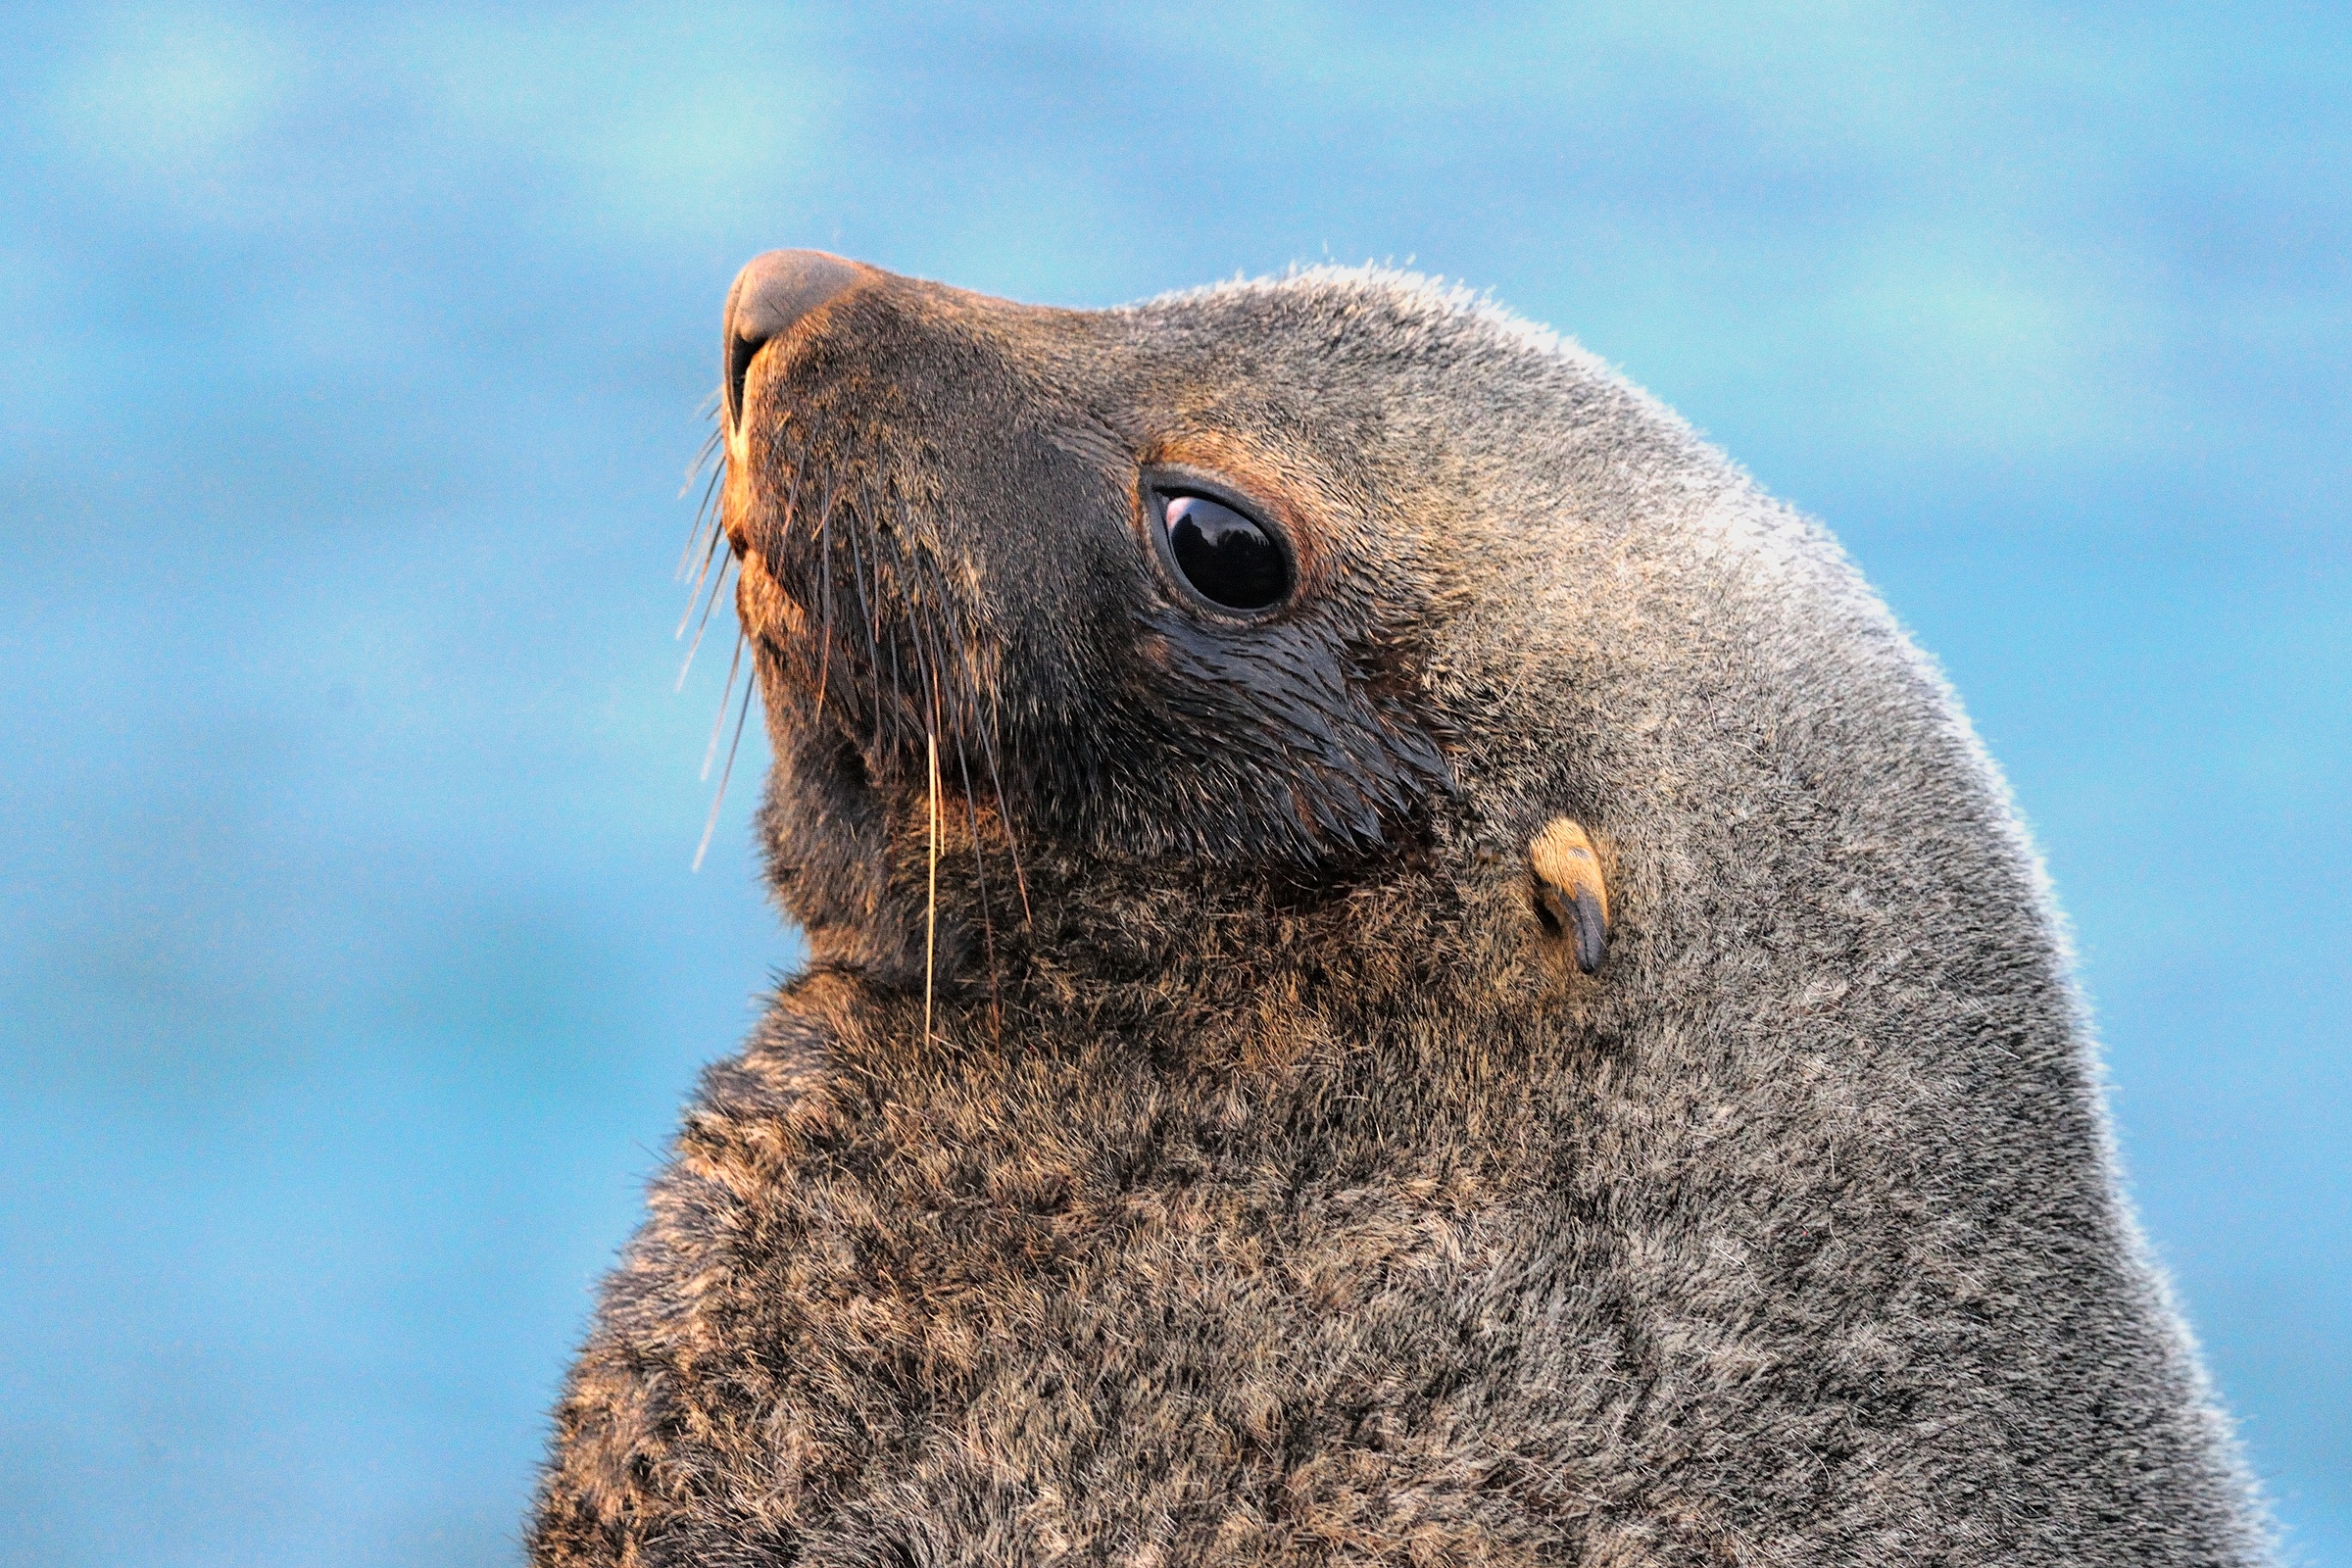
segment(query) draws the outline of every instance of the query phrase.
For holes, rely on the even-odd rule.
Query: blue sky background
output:
[[[1841,537],[1954,677],[2034,823],[2078,927],[2138,1200],[2305,1562],[2352,1563],[2352,24],[2339,6],[1923,6],[1809,5],[467,8],[6,8],[0,80],[0,1466],[11,1479],[6,1564],[466,1565],[511,1562],[547,1402],[696,1066],[731,1047],[793,942],[760,902],[738,789],[703,873],[688,871],[710,797],[696,779],[721,669],[673,694],[681,480],[716,372],[719,301],[736,266],[770,245],[812,245],[1017,298],[1094,306],[1298,261],[1388,259],[1471,281],[1618,362]]]

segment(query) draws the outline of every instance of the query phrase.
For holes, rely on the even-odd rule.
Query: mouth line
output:
[[[780,583],[760,552],[754,550],[737,552],[737,613],[748,635],[774,648],[784,639],[802,640],[808,630],[809,616],[806,607]]]

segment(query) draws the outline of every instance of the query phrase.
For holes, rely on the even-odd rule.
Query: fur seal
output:
[[[2247,1564],[2269,1550],[2249,1484],[2122,1199],[2055,906],[2002,784],[1946,687],[1826,535],[1589,354],[1472,296],[1394,271],[1316,270],[1094,313],[1025,307],[799,251],[748,267],[727,309],[719,519],[776,758],[760,822],[776,895],[809,948],[742,1053],[710,1068],[564,1392],[528,1542],[533,1563],[940,1568],[953,1564]]]

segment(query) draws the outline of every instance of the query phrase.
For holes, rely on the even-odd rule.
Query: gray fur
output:
[[[530,1540],[538,1565],[1362,1564],[2241,1564],[2267,1557],[2249,1486],[2122,1200],[2058,915],[2005,790],[1949,692],[1832,542],[1591,357],[1467,296],[1393,272],[1321,270],[1099,313],[1036,312],[882,274],[758,361],[726,501],[777,759],[763,823],[780,898],[811,948],[744,1052],[710,1070],[567,1386]],[[1289,497],[1320,574],[1274,659],[1247,628],[1188,624],[1135,537],[1134,472],[1172,440]],[[1606,962],[1584,976],[1537,922],[1523,847],[1556,814],[1586,824],[1607,858],[1614,929]],[[931,807],[926,730],[944,759],[933,1022],[924,1033]]]

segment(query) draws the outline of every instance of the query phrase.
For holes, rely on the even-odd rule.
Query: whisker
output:
[[[984,848],[981,841],[981,828],[972,795],[969,768],[963,754],[962,742],[959,735],[956,739],[957,760],[963,784],[968,830],[972,839],[972,850],[984,942],[984,956],[989,985],[992,1034],[1002,1041],[1002,1006],[999,989],[997,960],[993,939],[993,921],[987,888]]]
[[[985,962],[989,981],[992,1034],[1001,1040],[1002,1011],[993,940],[993,923],[986,873],[986,860],[962,723],[951,728],[963,792],[983,931]],[[924,626],[925,637],[933,645],[933,705],[935,727],[941,705],[938,680],[947,663],[937,645],[935,627]],[[954,612],[944,593],[944,573],[934,560],[933,580],[943,618],[952,618]],[[968,703],[958,705],[959,717],[968,708]]]
[[[710,618],[710,614],[724,588],[729,569],[736,564],[731,553],[726,564],[720,570],[704,607],[703,615],[673,687],[673,692],[681,691]]]
[[[723,433],[714,421],[687,471],[680,495],[691,489],[697,475],[709,470],[701,502],[697,507],[687,546],[672,578],[683,581],[698,549],[704,552],[702,574],[708,574],[710,560],[723,533],[714,500],[727,470],[727,463],[721,458]],[[717,411],[716,394],[704,405],[702,416],[710,419]],[[700,573],[689,599],[688,617],[692,615],[694,600],[701,594],[702,578]],[[678,633],[683,635],[683,618]]]
[[[890,658],[890,668],[892,700],[890,710],[892,736],[895,741],[903,730],[905,722],[905,700],[901,677],[898,643],[895,637],[884,639]]]
[[[1001,722],[997,695],[992,689],[988,694],[988,723],[976,726],[998,807],[1000,824],[1006,839],[1025,923],[1033,923],[1033,915],[1015,832],[1006,803],[997,757],[996,737]],[[976,663],[960,630],[955,612],[942,616],[964,675],[966,689],[976,693],[982,688]]]
[[[717,514],[698,512],[694,520],[694,536],[687,541],[687,560],[694,558],[694,546],[704,546],[704,566],[694,574],[694,590],[687,595],[687,612],[677,622],[677,635],[687,635],[687,620],[694,618],[694,601],[704,596],[704,582],[710,574],[710,564],[719,552],[719,541],[727,537],[727,530],[717,525]],[[680,562],[679,581],[684,581],[684,562]],[[718,473],[713,471],[710,481],[717,485]],[[703,526],[707,516],[710,526]]]
[[[927,751],[929,793],[929,880],[927,908],[923,1042],[927,1047],[933,1039],[933,1022],[938,897],[938,872],[941,833],[940,779],[936,728],[927,733]]]
[[[912,673],[918,701],[926,687],[931,692],[934,726],[937,722],[938,691],[936,649],[930,646],[922,588],[925,574],[920,568],[927,563],[936,568],[936,558],[918,548],[911,512],[903,493],[894,495],[900,524],[891,537],[892,556],[896,560],[901,599],[905,606],[909,648],[915,666]],[[894,697],[898,696],[897,639],[893,638]],[[934,569],[932,597],[945,602],[936,585],[938,579]]]
[[[889,651],[892,703],[890,711],[894,741],[903,732],[906,706],[902,679],[898,636],[883,639]],[[871,538],[875,563],[877,601],[882,597],[882,573],[883,533],[878,518],[872,517],[869,509],[868,526],[872,529]],[[893,584],[909,619],[913,617],[914,610],[902,560]],[[900,556],[899,541],[891,540],[893,557]]]
[[[702,839],[692,864],[692,871],[699,872],[709,849],[723,804],[757,681],[747,681],[733,740],[730,746],[727,761]]]
[[[869,672],[878,687],[880,664],[879,639],[874,602],[868,595],[865,583],[866,570],[862,554],[858,546],[858,532],[854,515],[844,530],[853,554],[853,581],[858,593],[869,647]],[[882,715],[878,689],[874,696],[875,729],[872,749],[877,763],[882,756]]]
[[[693,526],[685,549],[673,573],[673,580],[683,581],[697,549],[703,545],[706,528],[715,525],[715,510],[713,503],[723,471],[723,466],[712,469],[706,480],[703,495],[696,510]],[[716,448],[716,433],[705,445],[704,454],[690,470],[681,496],[692,487],[695,475],[705,465],[709,454]]]
[[[1015,829],[1006,803],[998,761],[995,741],[998,719],[996,693],[990,693],[990,723],[981,733],[984,754],[998,805],[1001,825],[1005,835],[1022,909],[1024,924],[1034,924],[1034,919]]]
[[[739,626],[734,652],[703,763],[698,778],[707,782],[710,769],[715,758],[718,740],[723,727],[723,720],[748,639],[744,630]]]
[[[683,638],[687,623],[693,619],[696,602],[701,598],[710,572],[711,564],[725,536],[723,529],[712,529],[702,564],[690,594],[688,607],[672,639]]]
[[[930,996],[935,986],[935,938],[938,863],[942,851],[945,827],[944,779],[938,745],[946,709],[942,683],[952,672],[940,647],[936,620],[953,612],[937,555],[922,549],[906,498],[897,494],[898,526],[891,539],[907,624],[907,641],[920,690],[928,696],[925,716],[927,778],[930,806],[930,898],[926,941],[926,1039],[930,1028]],[[992,923],[987,906],[984,860],[976,814],[970,811],[970,778],[960,728],[953,729],[972,830],[990,983],[992,1033],[1001,1033]]]
[[[782,521],[778,531],[780,537],[788,537],[797,513],[797,498],[801,475],[802,463],[793,462],[788,469],[787,492]],[[806,448],[805,443],[802,451],[805,457]]]
[[[904,496],[899,499],[900,517],[899,552],[906,604],[910,651],[914,660],[917,694],[928,691],[931,727],[935,730],[941,725],[941,660],[930,622],[945,598],[940,591],[935,556],[918,546]]]
[[[829,501],[820,514],[818,547],[820,585],[820,667],[814,707],[815,717],[821,718],[824,711],[833,636],[833,603],[830,545],[831,510]]]

